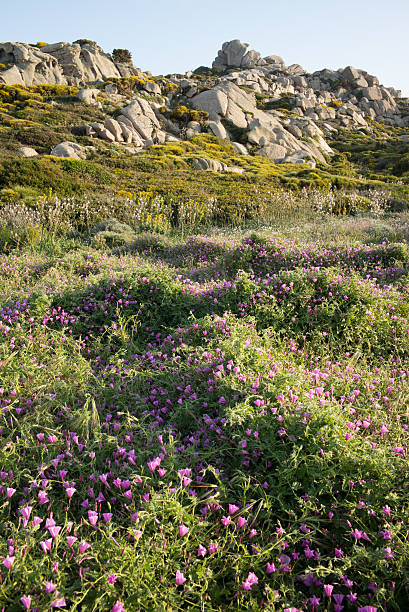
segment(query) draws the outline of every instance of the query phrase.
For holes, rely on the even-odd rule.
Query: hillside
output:
[[[408,490],[409,372],[409,102],[366,72],[352,67],[309,74],[299,65],[287,66],[279,56],[264,57],[238,40],[226,42],[211,65],[184,74],[153,75],[134,66],[126,48],[107,54],[95,43],[84,39],[71,43],[1,43],[0,53],[0,612],[67,610],[78,612],[272,611],[277,612],[408,612],[409,590]]]
[[[409,190],[409,104],[396,90],[380,85],[377,78],[351,66],[337,71],[325,69],[309,75],[300,65],[287,66],[278,55],[264,58],[240,41],[225,42],[211,68],[201,67],[184,75],[173,74],[157,76],[142,71],[129,62],[116,62],[95,43],[84,40],[75,43],[38,44],[0,43],[0,196],[4,202],[16,198],[30,203],[51,188],[59,196],[87,196],[92,199],[115,198],[123,192],[130,194],[147,191],[165,197],[192,198],[206,205],[211,201],[222,210],[227,199],[231,208],[242,206],[243,201],[262,201],[274,187],[352,189],[381,189],[396,206],[406,206]]]

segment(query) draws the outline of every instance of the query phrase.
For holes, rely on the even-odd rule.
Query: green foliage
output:
[[[115,63],[124,63],[131,64],[132,62],[132,57],[131,52],[127,49],[123,49],[115,48],[117,49],[113,49],[112,56]]]
[[[92,46],[97,44],[96,42],[89,39],[82,38],[74,41],[73,44],[78,44],[81,46],[87,45],[91,45]]]

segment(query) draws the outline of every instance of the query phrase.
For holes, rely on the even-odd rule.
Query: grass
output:
[[[0,534],[0,604],[7,610],[65,608],[71,610],[342,610],[405,610],[408,602],[409,556],[407,525],[409,519],[407,461],[409,346],[408,213],[338,218],[313,214],[309,220],[278,223],[254,230],[215,228],[191,235],[145,232],[112,219],[87,233],[62,233],[43,219],[2,228],[0,320]]]

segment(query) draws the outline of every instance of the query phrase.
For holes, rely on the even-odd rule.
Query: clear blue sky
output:
[[[119,0],[21,0],[4,4],[1,12],[0,41],[46,42],[71,41],[80,38],[88,38],[96,41],[109,53],[114,47],[127,48],[132,52],[135,65],[156,74],[187,71],[201,65],[210,65],[223,41],[239,38],[264,55],[276,54],[282,56],[286,64],[299,63],[309,72],[326,67],[335,69],[349,65],[364,69],[380,78],[382,84],[400,89],[409,97],[409,0],[243,0]]]

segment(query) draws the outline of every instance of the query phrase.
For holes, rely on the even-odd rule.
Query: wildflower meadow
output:
[[[407,214],[367,215],[337,218],[320,214],[313,220],[250,231],[219,230],[183,235],[149,232],[134,234],[122,245],[91,234],[53,237],[37,231],[34,242],[4,241],[0,261],[0,611],[57,609],[112,612],[197,610],[216,611],[236,610],[397,612],[409,609],[409,478],[407,466],[409,415],[409,218]]]

